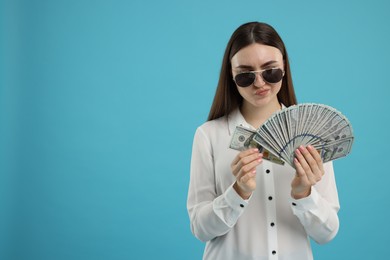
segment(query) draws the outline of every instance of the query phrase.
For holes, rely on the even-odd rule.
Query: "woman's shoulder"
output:
[[[226,116],[216,119],[207,121],[202,124],[196,129],[195,136],[195,140],[197,140],[197,142],[201,142],[207,143],[213,147],[221,143],[222,143],[226,144],[227,140],[228,140],[230,135],[229,132],[228,120]]]
[[[225,134],[225,133],[229,135],[233,132],[236,126],[244,123],[245,121],[240,112],[238,108],[221,117],[211,120],[205,122],[201,125],[198,127],[198,131],[201,131],[207,134]]]
[[[219,118],[207,121],[200,125],[198,128],[204,132],[214,132],[220,130],[226,129],[228,126],[228,121],[227,116],[224,116]]]

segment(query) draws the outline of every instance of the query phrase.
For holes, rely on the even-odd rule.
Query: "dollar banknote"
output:
[[[311,145],[318,150],[324,162],[334,160],[346,156],[350,153],[354,138],[351,124],[345,116],[332,107],[320,104],[308,103],[294,105],[283,109],[275,113],[256,130],[254,134],[248,135],[251,142],[255,142],[262,147],[271,153],[277,158],[282,159],[289,164],[294,167],[295,150],[301,145],[306,146]]]
[[[242,151],[251,148],[256,148],[260,151],[259,152],[263,153],[263,159],[268,160],[274,163],[282,165],[284,164],[284,161],[273,154],[258,143],[253,140],[253,138],[256,134],[256,131],[246,128],[242,126],[236,126],[235,130],[231,139],[230,148],[235,150]]]

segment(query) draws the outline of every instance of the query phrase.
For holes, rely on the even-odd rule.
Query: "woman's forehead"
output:
[[[232,57],[231,62],[233,66],[262,66],[266,63],[271,63],[269,62],[278,63],[283,63],[283,56],[279,49],[275,48],[277,47],[255,43],[241,49]]]

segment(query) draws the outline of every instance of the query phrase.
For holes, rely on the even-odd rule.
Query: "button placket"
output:
[[[269,259],[277,259],[277,238],[276,215],[276,207],[274,197],[275,191],[272,164],[268,162],[263,162],[264,170],[264,193],[264,200],[266,207],[266,213],[267,223],[269,223],[267,228],[268,244]]]

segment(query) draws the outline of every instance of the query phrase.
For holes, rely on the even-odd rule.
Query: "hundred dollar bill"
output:
[[[263,159],[268,160],[272,162],[277,164],[284,165],[284,161],[267,150],[255,141],[253,139],[257,132],[242,126],[236,126],[236,128],[233,134],[230,145],[230,148],[233,149],[241,151],[245,150],[249,148],[256,148],[260,151],[259,152],[263,153]]]
[[[323,162],[327,162],[333,160],[346,156],[350,153],[354,137],[350,137],[348,138],[342,139],[337,141],[331,142],[321,146],[321,145],[314,146],[314,148],[318,149],[322,159],[323,159]]]
[[[278,158],[294,167],[295,150],[301,145],[306,146],[311,145],[318,150],[324,163],[333,160],[346,156],[350,153],[354,138],[352,127],[350,122],[345,116],[335,109],[326,105],[310,103],[302,103],[304,104],[294,105],[283,109],[275,113],[256,130],[256,134],[250,135],[249,140],[255,142]]]

